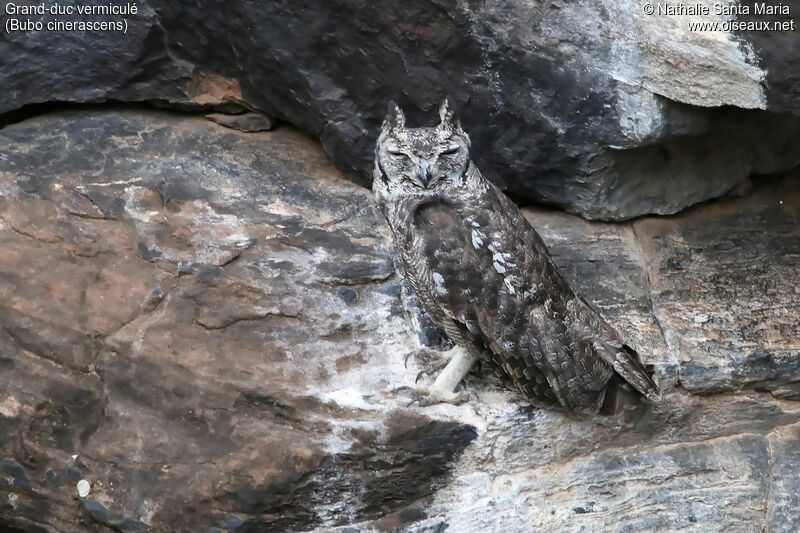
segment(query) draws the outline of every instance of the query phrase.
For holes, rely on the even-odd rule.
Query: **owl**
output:
[[[406,277],[425,310],[455,343],[452,357],[430,387],[420,391],[421,404],[464,401],[466,392],[456,393],[457,386],[478,359],[487,361],[504,383],[523,394],[536,407],[560,407],[572,413],[595,415],[618,388],[633,389],[653,402],[660,397],[659,388],[644,368],[636,352],[624,343],[603,317],[572,290],[555,266],[542,239],[509,198],[484,177],[470,158],[470,141],[445,100],[440,109],[437,127],[406,128],[404,113],[392,103],[379,135],[375,152],[373,187],[375,204],[388,222]]]

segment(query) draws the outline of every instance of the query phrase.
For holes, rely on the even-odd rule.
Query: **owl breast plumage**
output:
[[[400,109],[390,112],[376,150],[375,197],[390,226],[410,284],[431,317],[460,346],[479,352],[491,363],[502,380],[538,406],[560,406],[577,413],[595,413],[602,406],[609,385],[627,382],[642,395],[655,400],[659,395],[658,388],[643,367],[635,351],[625,345],[604,319],[569,287],[549,257],[546,245],[513,203],[500,190],[484,178],[469,158],[469,139],[458,124],[452,124],[452,113],[443,105],[439,127],[407,129]]]

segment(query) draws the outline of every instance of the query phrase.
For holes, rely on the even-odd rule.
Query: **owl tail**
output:
[[[631,386],[650,401],[658,401],[661,397],[661,392],[658,386],[653,380],[643,365],[637,352],[630,347],[623,344],[620,349],[610,345],[603,346],[610,352],[614,354],[613,358],[605,359],[611,363],[613,368],[622,380]]]

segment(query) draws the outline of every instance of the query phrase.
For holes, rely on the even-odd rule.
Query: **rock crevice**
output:
[[[299,6],[281,2],[264,5],[234,0],[221,10],[210,0],[189,4],[155,0],[142,0],[126,34],[111,32],[87,36],[80,32],[11,32],[0,44],[0,54],[7,59],[0,80],[5,95],[0,110],[7,118],[44,102],[147,102],[181,109],[231,112],[256,111],[287,122],[316,137],[339,168],[361,184],[369,181],[374,141],[389,99],[400,100],[413,123],[433,123],[437,104],[448,94],[460,105],[465,128],[473,137],[476,158],[485,174],[517,197],[553,204],[591,219],[622,220],[650,213],[669,214],[725,193],[750,175],[786,172],[798,151],[797,32],[691,31],[690,23],[725,24],[732,15],[648,16],[637,1],[610,1],[477,3],[463,0],[413,0],[401,6],[388,2],[358,3],[351,0],[315,0]],[[738,20],[782,21],[787,18],[751,15]]]

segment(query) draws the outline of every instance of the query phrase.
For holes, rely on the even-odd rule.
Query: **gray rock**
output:
[[[800,300],[800,262],[793,250],[800,248],[797,174],[765,184],[745,199],[723,200],[670,219],[647,218],[633,223],[647,264],[654,315],[664,332],[669,351],[679,363],[680,383],[690,391],[699,393],[746,388],[771,391],[775,396],[800,399],[800,323],[794,315]]]
[[[525,214],[548,242],[556,262],[572,284],[585,294],[592,295],[601,311],[649,361],[648,354],[658,354],[659,367],[665,380],[679,383],[695,394],[751,388],[770,391],[775,395],[797,399],[800,387],[800,324],[795,315],[800,294],[797,282],[800,277],[800,264],[792,251],[798,248],[798,183],[796,173],[764,184],[746,198],[720,200],[674,218],[646,217],[627,224],[601,224],[575,221],[573,217],[559,212],[527,209]]]
[[[196,117],[158,112],[93,110],[46,114],[0,130],[0,268],[0,525],[25,531],[224,531],[476,531],[689,529],[697,531],[797,529],[797,446],[800,406],[797,401],[797,298],[790,298],[798,211],[796,181],[756,185],[750,197],[727,199],[669,219],[644,219],[631,224],[592,224],[572,215],[540,209],[525,211],[543,235],[568,278],[651,363],[666,394],[662,403],[583,421],[528,406],[486,371],[470,380],[471,400],[462,406],[407,407],[417,365],[421,344],[404,311],[387,231],[372,209],[368,193],[334,169],[318,145],[289,126],[248,135]],[[79,504],[74,486],[83,478],[91,483],[90,499]],[[755,348],[771,355],[751,364],[733,364]]]
[[[767,499],[767,520],[771,530],[778,532],[790,532],[796,529],[798,510],[800,506],[800,477],[796,473],[800,467],[800,425],[795,425],[782,428],[772,434],[767,448],[770,455],[770,461],[769,465],[770,481],[769,492],[775,496]]]
[[[439,102],[449,93],[461,105],[464,125],[473,137],[476,157],[486,175],[519,197],[558,205],[586,217],[619,220],[649,213],[671,214],[698,202],[723,195],[751,174],[778,173],[798,164],[798,32],[690,31],[690,22],[725,23],[731,16],[711,14],[703,17],[646,15],[640,1],[610,1],[477,3],[464,1],[414,0],[401,6],[393,2],[315,1],[294,5],[227,2],[224,10],[208,0],[194,3],[142,0],[137,14],[125,17],[128,32],[11,32],[0,44],[0,55],[6,59],[0,75],[0,113],[43,102],[145,101],[182,107],[253,109],[288,122],[317,137],[338,166],[361,183],[368,182],[375,136],[389,99],[400,99],[413,122],[432,122]],[[800,1],[787,2],[793,13],[800,12]]]

